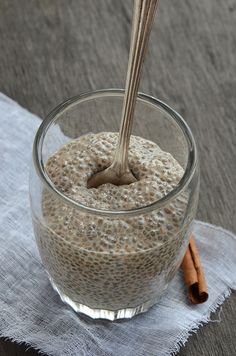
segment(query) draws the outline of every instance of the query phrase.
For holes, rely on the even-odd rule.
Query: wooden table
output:
[[[235,205],[235,185],[236,181],[235,148],[236,127],[235,123],[236,105],[236,0],[163,0],[160,5],[153,32],[140,90],[164,100],[179,112],[189,124],[198,142],[201,158],[201,190],[198,214],[198,218],[218,225],[236,232]],[[101,88],[116,87],[124,87],[124,83],[128,54],[132,4],[131,0],[0,0],[0,91],[8,95],[33,112],[42,117],[57,104],[66,98],[83,92]],[[207,324],[191,337],[186,346],[182,348],[179,354],[183,356],[204,355],[236,355],[236,294],[232,294],[222,307],[212,318],[220,321]],[[0,356],[27,355],[38,355],[37,351],[2,340],[0,344]]]

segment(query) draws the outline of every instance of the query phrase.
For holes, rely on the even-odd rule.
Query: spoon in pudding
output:
[[[87,186],[89,188],[96,188],[105,183],[110,183],[118,186],[121,185],[126,185],[137,181],[137,179],[134,175],[129,166],[128,159],[128,152],[132,127],[134,112],[138,90],[141,77],[142,67],[145,55],[153,21],[158,1],[159,0],[134,0],[133,20],[132,27],[130,51],[129,56],[124,100],[122,114],[122,118],[119,132],[118,141],[112,164],[104,170],[94,174],[88,179]]]

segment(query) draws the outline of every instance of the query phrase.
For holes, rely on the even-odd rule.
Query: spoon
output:
[[[128,65],[126,81],[125,95],[124,100],[122,114],[122,118],[119,133],[118,142],[112,164],[106,169],[95,174],[88,179],[87,186],[89,188],[96,188],[102,184],[109,183],[116,185],[126,185],[137,181],[137,179],[134,175],[129,167],[128,160],[128,151],[132,127],[134,112],[143,63],[145,55],[157,4],[159,0],[134,0],[133,20],[132,27],[131,41]]]

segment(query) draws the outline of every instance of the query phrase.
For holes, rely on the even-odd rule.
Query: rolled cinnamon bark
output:
[[[204,271],[200,259],[199,253],[196,244],[193,234],[190,240],[189,245],[183,260],[181,266],[183,270],[185,282],[188,289],[188,294],[190,301],[194,304],[204,303],[208,298],[208,290],[205,278]]]

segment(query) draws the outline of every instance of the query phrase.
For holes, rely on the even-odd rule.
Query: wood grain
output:
[[[163,100],[180,112],[189,124],[198,142],[201,160],[201,189],[198,218],[219,225],[236,232],[235,199],[236,167],[235,163],[236,133],[235,115],[236,111],[236,0],[166,0],[161,2],[151,38],[150,49],[145,65],[140,91],[153,95]],[[20,0],[0,0],[0,90],[14,99],[31,111],[42,117],[57,104],[66,98],[90,90],[112,87],[124,87],[124,83],[128,54],[132,4],[132,0]],[[213,355],[236,355],[236,295],[234,294],[223,306],[220,315],[221,322],[210,323],[200,329],[180,351],[180,356]],[[39,355],[36,351],[2,340],[0,344],[0,356],[27,355]]]

